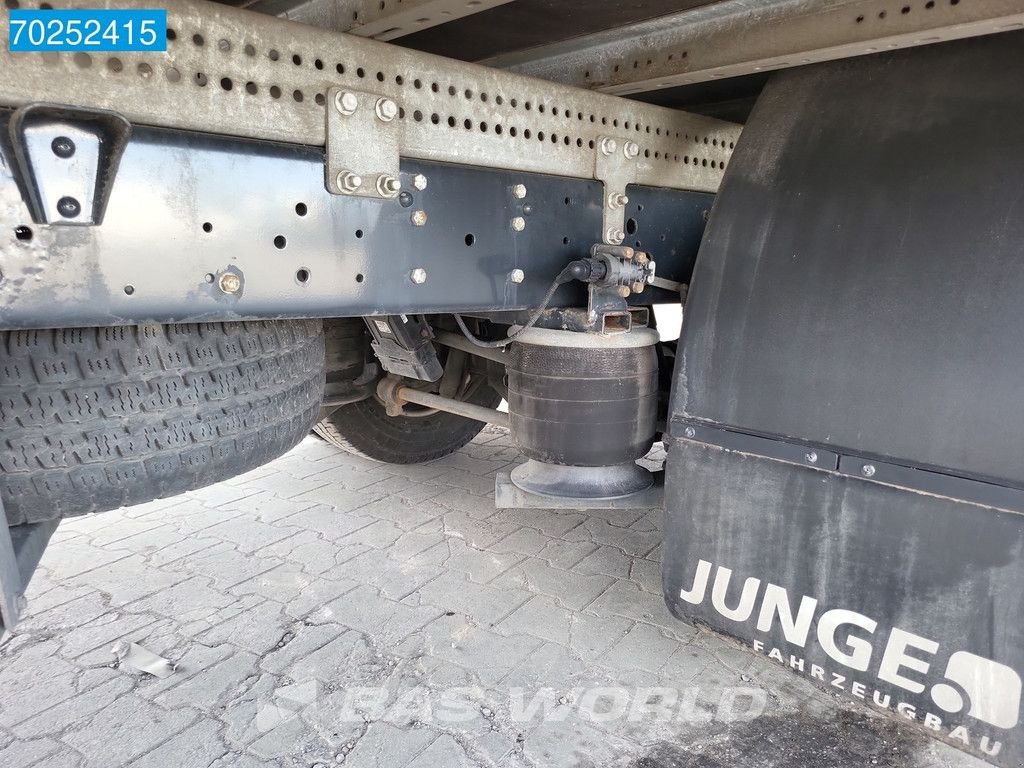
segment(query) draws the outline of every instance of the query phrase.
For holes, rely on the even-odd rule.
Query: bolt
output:
[[[621,230],[615,227],[609,227],[605,234],[605,238],[608,243],[616,245],[621,244],[625,237],[625,233]]]
[[[397,196],[401,188],[401,184],[399,180],[393,176],[386,174],[382,174],[377,178],[376,187],[377,191],[381,197],[389,198],[393,198]]]
[[[623,148],[624,156],[628,159],[634,159],[639,155],[640,149],[637,143],[632,141],[626,141]]]
[[[818,456],[816,452],[810,451],[805,454],[805,459],[808,463],[812,464],[816,464],[818,460]]]
[[[241,279],[236,273],[226,272],[220,276],[218,284],[222,292],[229,294],[233,294],[238,293],[241,287]]]
[[[411,271],[410,276],[412,282],[419,285],[425,283],[427,279],[427,272],[422,268],[416,268]]]
[[[613,138],[607,137],[601,138],[600,147],[601,151],[604,155],[609,156],[613,154],[618,146],[616,142]]]
[[[684,433],[686,437],[691,439],[695,437],[695,429],[692,427],[685,427]]]
[[[351,194],[358,190],[362,184],[362,178],[357,174],[348,170],[344,170],[339,172],[336,178],[337,185],[343,193]]]
[[[411,220],[414,225],[418,227],[424,226],[427,223],[428,217],[426,212],[422,210],[417,210],[412,213]]]
[[[511,221],[511,227],[514,231],[518,232],[522,232],[526,227],[526,221],[524,217],[514,217]]]
[[[51,149],[56,156],[66,159],[74,155],[76,148],[74,143],[70,138],[63,136],[54,138],[51,144]]]
[[[632,288],[632,292],[637,293],[641,293],[645,289],[646,285],[646,281],[638,281],[633,283]]]
[[[875,475],[876,469],[874,465],[868,464],[862,465],[861,471],[862,475],[866,477],[871,477]]]
[[[66,196],[59,199],[57,203],[57,209],[61,216],[65,218],[74,218],[78,216],[81,211],[81,205],[74,197]]]
[[[422,191],[427,188],[428,180],[426,176],[422,174],[417,174],[413,176],[412,183],[414,188],[419,191]]]
[[[615,209],[621,208],[628,204],[629,198],[624,194],[617,192],[611,192],[608,197],[608,208]]]
[[[356,110],[358,106],[358,99],[354,93],[348,92],[338,92],[335,96],[335,105],[338,111],[343,115],[352,115]]]
[[[618,295],[622,298],[628,298],[631,293],[630,288],[626,286],[620,286],[617,290]]]
[[[382,97],[377,100],[375,107],[377,118],[384,122],[391,122],[398,114],[398,106],[394,101],[388,98]]]
[[[641,265],[645,265],[649,263],[649,259],[648,254],[643,252],[639,252],[635,254],[634,259],[636,263]]]
[[[526,197],[527,191],[527,187],[523,184],[517,184],[513,186],[512,191],[513,196],[518,199],[522,199]]]
[[[509,274],[509,278],[511,282],[519,284],[523,282],[525,278],[525,272],[521,269],[517,268],[512,270]]]

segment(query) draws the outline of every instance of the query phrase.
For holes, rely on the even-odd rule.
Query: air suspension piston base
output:
[[[513,440],[529,460],[511,472],[511,483],[529,493],[561,499],[615,499],[644,491],[653,485],[652,473],[634,463],[653,445],[658,392],[657,331],[640,327],[625,333],[611,335],[533,328],[519,336],[510,347],[508,369],[508,403]]]

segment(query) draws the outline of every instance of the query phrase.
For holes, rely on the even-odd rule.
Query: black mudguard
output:
[[[678,617],[710,625],[838,694],[888,712],[1000,766],[1018,766],[1024,759],[1021,699],[1024,664],[1024,34],[1005,34],[789,71],[774,77],[759,100],[729,166],[699,254],[683,322],[670,415],[666,497],[667,531],[663,576],[667,603]]]

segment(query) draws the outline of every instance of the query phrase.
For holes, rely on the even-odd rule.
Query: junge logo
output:
[[[805,648],[813,625],[818,646],[833,661],[860,672],[872,671],[877,678],[915,694],[922,694],[927,688],[927,676],[940,647],[938,642],[896,627],[890,629],[880,658],[876,662],[872,640],[879,628],[874,619],[856,612],[837,608],[819,612],[817,599],[804,595],[795,607],[785,587],[767,583],[762,591],[760,578],[743,579],[738,599],[729,596],[732,569],[700,559],[696,568],[691,586],[680,591],[679,598],[696,606],[703,603],[710,589],[711,605],[721,617],[737,622],[746,622],[756,616],[756,630],[765,633],[777,625],[787,642]],[[935,705],[947,713],[956,714],[965,711],[970,716],[998,728],[1012,729],[1019,723],[1022,688],[1021,677],[1015,670],[1001,663],[964,651],[956,651],[949,657],[944,672],[945,680],[932,685],[930,696]]]

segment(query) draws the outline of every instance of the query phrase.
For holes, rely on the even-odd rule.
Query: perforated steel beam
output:
[[[729,0],[684,12],[540,48],[493,58],[482,63],[537,77],[616,94],[629,94],[913,46],[1024,28],[1024,6],[1020,0],[784,0]]]
[[[326,29],[387,41],[461,18],[505,4],[513,0],[259,0],[247,8]]]
[[[392,98],[400,108],[395,142],[401,157],[592,179],[602,177],[598,164],[605,138],[614,139],[616,158],[629,147],[632,155],[626,168],[610,168],[616,182],[701,191],[716,190],[740,129],[733,124],[559,85],[198,0],[171,0],[167,4],[171,41],[167,53],[67,54],[23,54],[0,49],[0,106],[19,106],[36,101],[113,110],[137,124],[321,146],[325,145],[326,110],[336,107],[325,95],[333,87]],[[72,6],[128,7],[132,2],[75,1]],[[7,17],[0,18],[0,36],[7,34]],[[375,142],[373,131],[365,131],[364,141]]]

